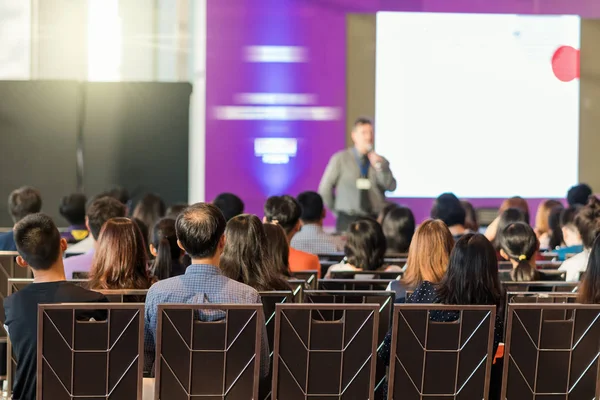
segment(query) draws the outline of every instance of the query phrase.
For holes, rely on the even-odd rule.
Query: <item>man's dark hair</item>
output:
[[[575,218],[574,223],[581,236],[582,242],[585,249],[591,249],[596,238],[600,233],[600,201],[592,195],[586,206],[581,208]]]
[[[67,220],[69,224],[74,225],[82,225],[85,223],[86,209],[86,205],[87,199],[85,195],[81,193],[74,193],[63,197],[60,204],[59,209],[60,214]]]
[[[36,188],[25,186],[15,190],[9,195],[8,202],[8,208],[14,223],[16,223],[28,215],[38,213],[41,211],[42,205],[41,193]]]
[[[114,198],[120,201],[123,205],[128,205],[130,200],[130,196],[128,190],[124,188],[119,186],[116,186],[106,192],[106,195]]]
[[[321,196],[316,192],[312,191],[306,191],[298,195],[297,200],[301,207],[301,220],[305,223],[317,223],[321,221],[323,216],[324,206],[323,200]]]
[[[355,128],[361,125],[369,125],[373,126],[373,123],[371,119],[363,116],[356,119],[353,125],[353,128]]]
[[[208,203],[198,203],[188,207],[177,217],[176,224],[176,231],[177,237],[187,254],[194,258],[207,258],[215,255],[219,242],[225,231],[226,223],[223,213],[215,205]]]
[[[267,199],[264,208],[264,212],[267,222],[277,223],[283,228],[287,235],[289,235],[297,225],[301,216],[301,207],[297,200],[291,196],[287,195],[282,196],[273,196]]]
[[[60,243],[61,237],[56,225],[50,217],[44,214],[37,213],[28,215],[19,221],[15,226],[13,232],[15,243],[20,256],[35,270],[47,270],[54,264],[61,255]]]
[[[588,185],[583,183],[574,186],[569,189],[567,195],[567,201],[569,206],[580,205],[584,206],[588,203],[588,199],[593,193],[591,187]]]
[[[353,266],[359,268],[372,271],[377,270],[383,266],[384,262],[384,257],[387,250],[387,243],[381,225],[374,220],[369,218],[362,218],[350,224],[347,235],[347,240],[344,248],[344,252],[348,263]]]
[[[213,204],[220,209],[224,216],[227,221],[238,215],[243,214],[244,210],[244,203],[239,197],[234,194],[230,193],[221,193],[213,200]]]
[[[86,213],[91,234],[94,239],[97,240],[99,236],[102,227],[109,219],[121,217],[126,217],[127,213],[127,209],[125,205],[115,198],[108,196],[93,199],[89,205]]]
[[[570,225],[574,225],[575,218],[578,212],[581,210],[582,206],[580,205],[574,205],[576,206],[571,206],[567,208],[562,209],[562,210],[560,214],[560,228],[565,227]]]
[[[431,218],[442,220],[449,227],[457,225],[464,225],[466,218],[466,212],[458,198],[452,193],[444,193],[436,199],[431,210]]]

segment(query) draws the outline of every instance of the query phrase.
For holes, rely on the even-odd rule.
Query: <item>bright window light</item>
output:
[[[119,81],[121,77],[122,30],[119,12],[119,0],[88,0],[88,81]]]

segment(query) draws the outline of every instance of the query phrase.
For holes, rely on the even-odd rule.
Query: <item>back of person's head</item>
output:
[[[38,213],[41,211],[42,205],[41,193],[35,188],[27,186],[24,186],[11,192],[8,199],[8,209],[15,224],[28,215]]]
[[[578,302],[585,304],[600,304],[600,239],[597,237],[592,246],[586,270],[578,289]]]
[[[389,212],[383,221],[382,228],[387,244],[387,249],[389,252],[402,253],[407,253],[409,249],[415,230],[415,219],[413,213],[409,208],[399,206]]]
[[[451,255],[446,275],[442,281],[438,290],[439,301],[444,304],[469,305],[500,305],[503,294],[502,286],[499,280],[497,256],[493,246],[484,235],[471,233],[465,235],[457,241]]]
[[[108,220],[102,228],[98,240],[97,248],[94,257],[90,274],[89,286],[93,289],[146,289],[151,285],[147,272],[147,256],[144,239],[137,225],[130,218],[119,217]]]
[[[527,201],[523,198],[519,196],[515,196],[505,200],[501,205],[499,209],[499,215],[502,215],[503,212],[510,208],[515,208],[523,212],[525,216],[527,224],[530,222],[530,216],[529,205]]]
[[[288,195],[284,195],[282,196],[273,196],[268,198],[264,207],[265,218],[267,222],[275,223],[281,226],[288,236],[298,228],[302,210],[300,205],[296,199]]]
[[[569,206],[573,206],[578,205],[585,206],[587,203],[589,198],[593,193],[593,192],[590,186],[584,183],[582,183],[572,187],[568,190],[567,197],[567,201]]]
[[[553,208],[550,213],[548,219],[548,224],[550,231],[549,249],[555,249],[564,246],[564,240],[563,233],[561,227],[560,220],[564,207],[561,205]]]
[[[582,206],[576,205],[561,210],[560,219],[560,225],[563,236],[563,241],[566,246],[572,246],[581,244],[581,237],[577,228],[575,225],[575,218]]]
[[[227,221],[238,215],[243,214],[245,206],[243,201],[239,197],[234,194],[230,193],[221,193],[213,200],[213,204],[219,208]]]
[[[382,224],[389,212],[394,209],[398,207],[398,203],[387,203],[381,210],[378,215],[377,218],[377,222],[381,224]]]
[[[513,281],[534,281],[539,280],[540,274],[532,264],[535,258],[535,255],[539,247],[539,243],[533,229],[527,224],[523,222],[516,222],[507,226],[502,232],[500,243],[501,249],[501,253],[504,258],[518,262],[517,266],[511,271],[511,276]]]
[[[403,278],[403,282],[410,287],[415,287],[424,281],[429,281],[435,284],[439,283],[442,279],[446,271],[450,255],[455,243],[454,239],[448,227],[443,221],[430,219],[423,222],[417,229],[412,239],[410,246],[406,268]]]
[[[440,219],[449,227],[460,225],[464,226],[466,218],[466,213],[459,199],[452,193],[444,193],[436,199],[431,210],[431,219]]]
[[[595,196],[591,196],[586,206],[581,208],[575,218],[575,225],[580,234],[584,248],[591,249],[592,246],[600,230],[600,202]]]
[[[301,219],[304,224],[320,223],[324,217],[324,205],[322,197],[316,192],[312,191],[306,191],[298,195],[297,200],[301,207]]]
[[[465,228],[473,232],[479,232],[479,225],[477,215],[474,206],[470,202],[465,200],[461,200],[461,204],[465,211],[465,225],[464,223]]]
[[[272,261],[276,268],[282,276],[290,277],[291,275],[289,267],[289,245],[284,231],[282,227],[278,225],[270,223],[265,223],[263,227],[267,238],[267,255]]]
[[[278,272],[267,255],[267,238],[262,223],[258,217],[248,214],[242,214],[231,219],[227,224],[225,235],[227,239],[221,259],[220,266],[226,276],[248,285],[259,291],[278,290],[286,289],[288,286],[278,274]]]
[[[366,218],[353,222],[349,227],[344,252],[348,263],[353,266],[365,270],[376,270],[382,267],[384,263],[384,259],[387,248],[387,243],[380,224],[373,219]]]
[[[196,203],[186,208],[178,217],[176,221],[176,232],[179,243],[190,257],[197,259],[211,258],[215,256],[225,231],[226,222],[222,212],[215,205],[208,203]]]
[[[501,213],[500,217],[498,222],[497,231],[494,241],[494,246],[498,252],[501,248],[500,244],[502,239],[501,237],[504,230],[507,226],[515,222],[522,222],[528,224],[528,220],[526,215],[521,209],[515,208],[508,208]]]
[[[175,220],[184,209],[187,208],[188,204],[182,203],[178,204],[174,204],[168,207],[166,211],[165,218],[170,218]]]
[[[23,217],[15,226],[13,232],[14,238],[19,256],[17,259],[20,265],[24,266],[19,257],[34,270],[48,270],[62,257],[62,253],[67,247],[66,241],[61,240],[60,234],[53,220],[47,215],[40,213],[36,213]]]
[[[150,237],[150,232],[149,228],[145,223],[145,222],[137,218],[131,218],[132,220],[136,225],[140,231],[146,245],[149,243]]]
[[[166,214],[166,206],[161,197],[156,194],[148,193],[142,197],[136,206],[131,216],[144,222],[148,228],[153,227],[156,222]]]
[[[550,232],[549,219],[550,214],[553,209],[557,207],[563,208],[561,201],[550,199],[542,202],[538,207],[535,219],[535,230],[538,235],[541,235]]]
[[[97,241],[102,227],[109,219],[116,218],[125,217],[127,213],[127,209],[125,205],[113,197],[105,196],[103,197],[98,197],[92,200],[88,206],[86,212],[87,220],[91,235]]]
[[[86,207],[87,199],[85,195],[81,193],[73,193],[62,198],[59,207],[59,211],[62,216],[67,220],[70,225],[81,225],[85,224],[86,211]]]
[[[116,199],[124,205],[129,207],[130,197],[128,190],[124,188],[119,186],[115,186],[106,192],[104,195],[112,197]]]
[[[178,261],[182,255],[182,251],[177,244],[177,238],[175,226],[175,220],[170,218],[164,218],[156,222],[153,228],[151,237],[150,250],[156,257],[153,263],[151,272],[153,276],[160,280],[166,279],[172,276],[172,272],[174,261]]]

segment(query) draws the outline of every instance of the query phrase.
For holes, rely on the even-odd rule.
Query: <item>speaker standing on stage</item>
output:
[[[359,118],[355,123],[352,132],[353,147],[339,152],[333,155],[327,166],[319,186],[319,192],[328,208],[336,214],[337,218],[336,228],[338,232],[345,231],[351,223],[362,217],[375,217],[385,204],[385,192],[396,190],[396,181],[391,171],[387,160],[373,151],[374,136],[372,123],[369,119]]]

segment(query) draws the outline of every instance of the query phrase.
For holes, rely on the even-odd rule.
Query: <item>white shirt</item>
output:
[[[93,239],[90,234],[87,238],[67,248],[66,252],[64,253],[71,254],[83,254],[88,252],[93,249],[94,249],[94,243]]]
[[[563,262],[561,266],[559,267],[559,271],[567,271],[566,281],[572,282],[576,282],[579,280],[580,274],[586,271],[590,252],[588,250],[584,250],[584,251],[570,258]]]

